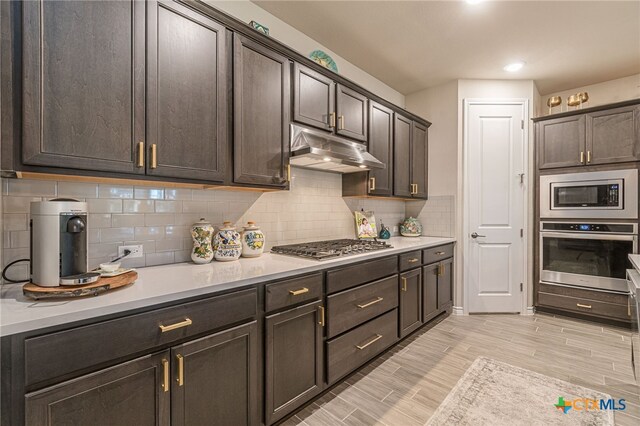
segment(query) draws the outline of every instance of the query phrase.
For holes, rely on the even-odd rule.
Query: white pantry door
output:
[[[465,143],[466,157],[465,184],[466,216],[465,285],[468,313],[520,313],[523,309],[523,294],[520,289],[525,277],[526,252],[522,232],[525,221],[525,186],[524,181],[525,161],[525,140],[526,102],[518,100],[501,102],[465,101]]]

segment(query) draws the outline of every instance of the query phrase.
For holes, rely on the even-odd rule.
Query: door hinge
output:
[[[520,292],[523,292],[523,283],[520,283]]]
[[[521,120],[521,129],[524,129],[524,120]]]
[[[524,236],[523,228],[521,228],[520,231],[520,237],[523,238]]]

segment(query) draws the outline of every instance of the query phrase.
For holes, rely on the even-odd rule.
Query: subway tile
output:
[[[112,217],[112,227],[130,227],[145,226],[145,219],[143,214],[113,214]]]
[[[27,248],[9,248],[3,250],[3,261],[5,266],[10,263],[16,260],[21,259],[30,259],[30,250]]]
[[[182,212],[182,201],[155,201],[155,213],[178,213]]]
[[[147,199],[160,200],[164,199],[165,194],[164,188],[144,187],[140,187],[136,186],[134,189],[134,199]]]
[[[94,214],[89,214],[88,218],[89,228],[110,228],[112,225],[112,215],[107,213],[96,213]]]
[[[153,253],[145,255],[145,262],[146,266],[150,266],[174,263],[174,252],[163,252],[159,253]]]
[[[121,267],[126,268],[135,268],[147,266],[145,256],[141,256],[143,257],[135,258],[126,258],[122,260],[122,262]]]
[[[98,244],[89,244],[89,250],[88,250],[90,258],[109,258],[110,260],[118,256],[118,248],[119,244],[115,243],[100,243]]]
[[[174,262],[176,263],[187,262],[191,262],[191,250],[180,250],[182,251],[178,251],[174,252]]]
[[[6,231],[17,231],[28,230],[28,223],[27,214],[3,214],[3,229],[6,233]]]
[[[83,198],[83,199],[90,198],[98,198],[98,185],[96,184],[81,182],[58,182],[58,189],[57,196],[60,197]]]
[[[150,213],[155,211],[155,201],[151,200],[123,200],[123,213]]]
[[[96,228],[89,227],[88,232],[88,237],[89,243],[96,243],[100,242],[100,233],[99,229],[94,229]]]
[[[192,189],[172,188],[165,188],[164,193],[166,200],[192,200]]]
[[[39,201],[43,198],[37,197],[32,197],[10,196],[4,196],[2,202],[2,208],[5,213],[30,213],[30,205],[32,201]]]
[[[133,186],[122,186],[106,184],[99,184],[99,198],[108,198],[125,199],[129,199],[133,198],[134,192]]]
[[[215,200],[216,194],[217,191],[213,190],[193,190],[192,195],[192,199],[195,201],[211,201]]]
[[[57,194],[57,183],[54,181],[44,181],[24,179],[10,179],[8,182],[8,195],[29,196],[34,196],[55,197]]]
[[[100,234],[101,242],[103,243],[130,240],[134,239],[134,227],[121,227],[119,228],[109,228],[101,229]]]
[[[8,187],[9,179],[3,178],[1,179],[2,189],[2,195],[8,195]]]
[[[88,200],[89,213],[122,213],[123,209],[123,204],[122,200],[118,199],[92,199]]]
[[[177,251],[183,249],[182,239],[166,239],[164,240],[160,240],[156,241],[156,252]]]
[[[171,225],[175,224],[175,214],[170,214],[159,213],[157,214],[145,214],[145,226],[160,226]]]
[[[174,239],[190,237],[190,226],[177,226],[174,225],[170,226],[165,226],[165,234],[167,239]]]
[[[208,203],[205,201],[182,201],[182,210],[184,213],[188,213],[207,212],[208,207]]]
[[[165,238],[165,231],[164,227],[158,226],[154,226],[150,227],[136,227],[134,231],[135,239],[138,240],[156,240]]]
[[[11,231],[10,233],[6,233],[9,237],[10,243],[9,247],[14,248],[28,248],[30,245],[30,231]]]

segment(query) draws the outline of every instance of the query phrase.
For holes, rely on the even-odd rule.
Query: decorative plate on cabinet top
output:
[[[334,72],[338,73],[337,65],[333,59],[327,54],[321,50],[315,50],[309,54],[309,58],[315,62]]]

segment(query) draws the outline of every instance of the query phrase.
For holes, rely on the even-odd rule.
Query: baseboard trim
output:
[[[525,311],[523,311],[521,315],[534,315],[535,313],[535,307],[533,306],[528,306],[530,307],[526,307]]]
[[[465,315],[463,307],[453,306],[452,311],[452,315],[461,316]]]

